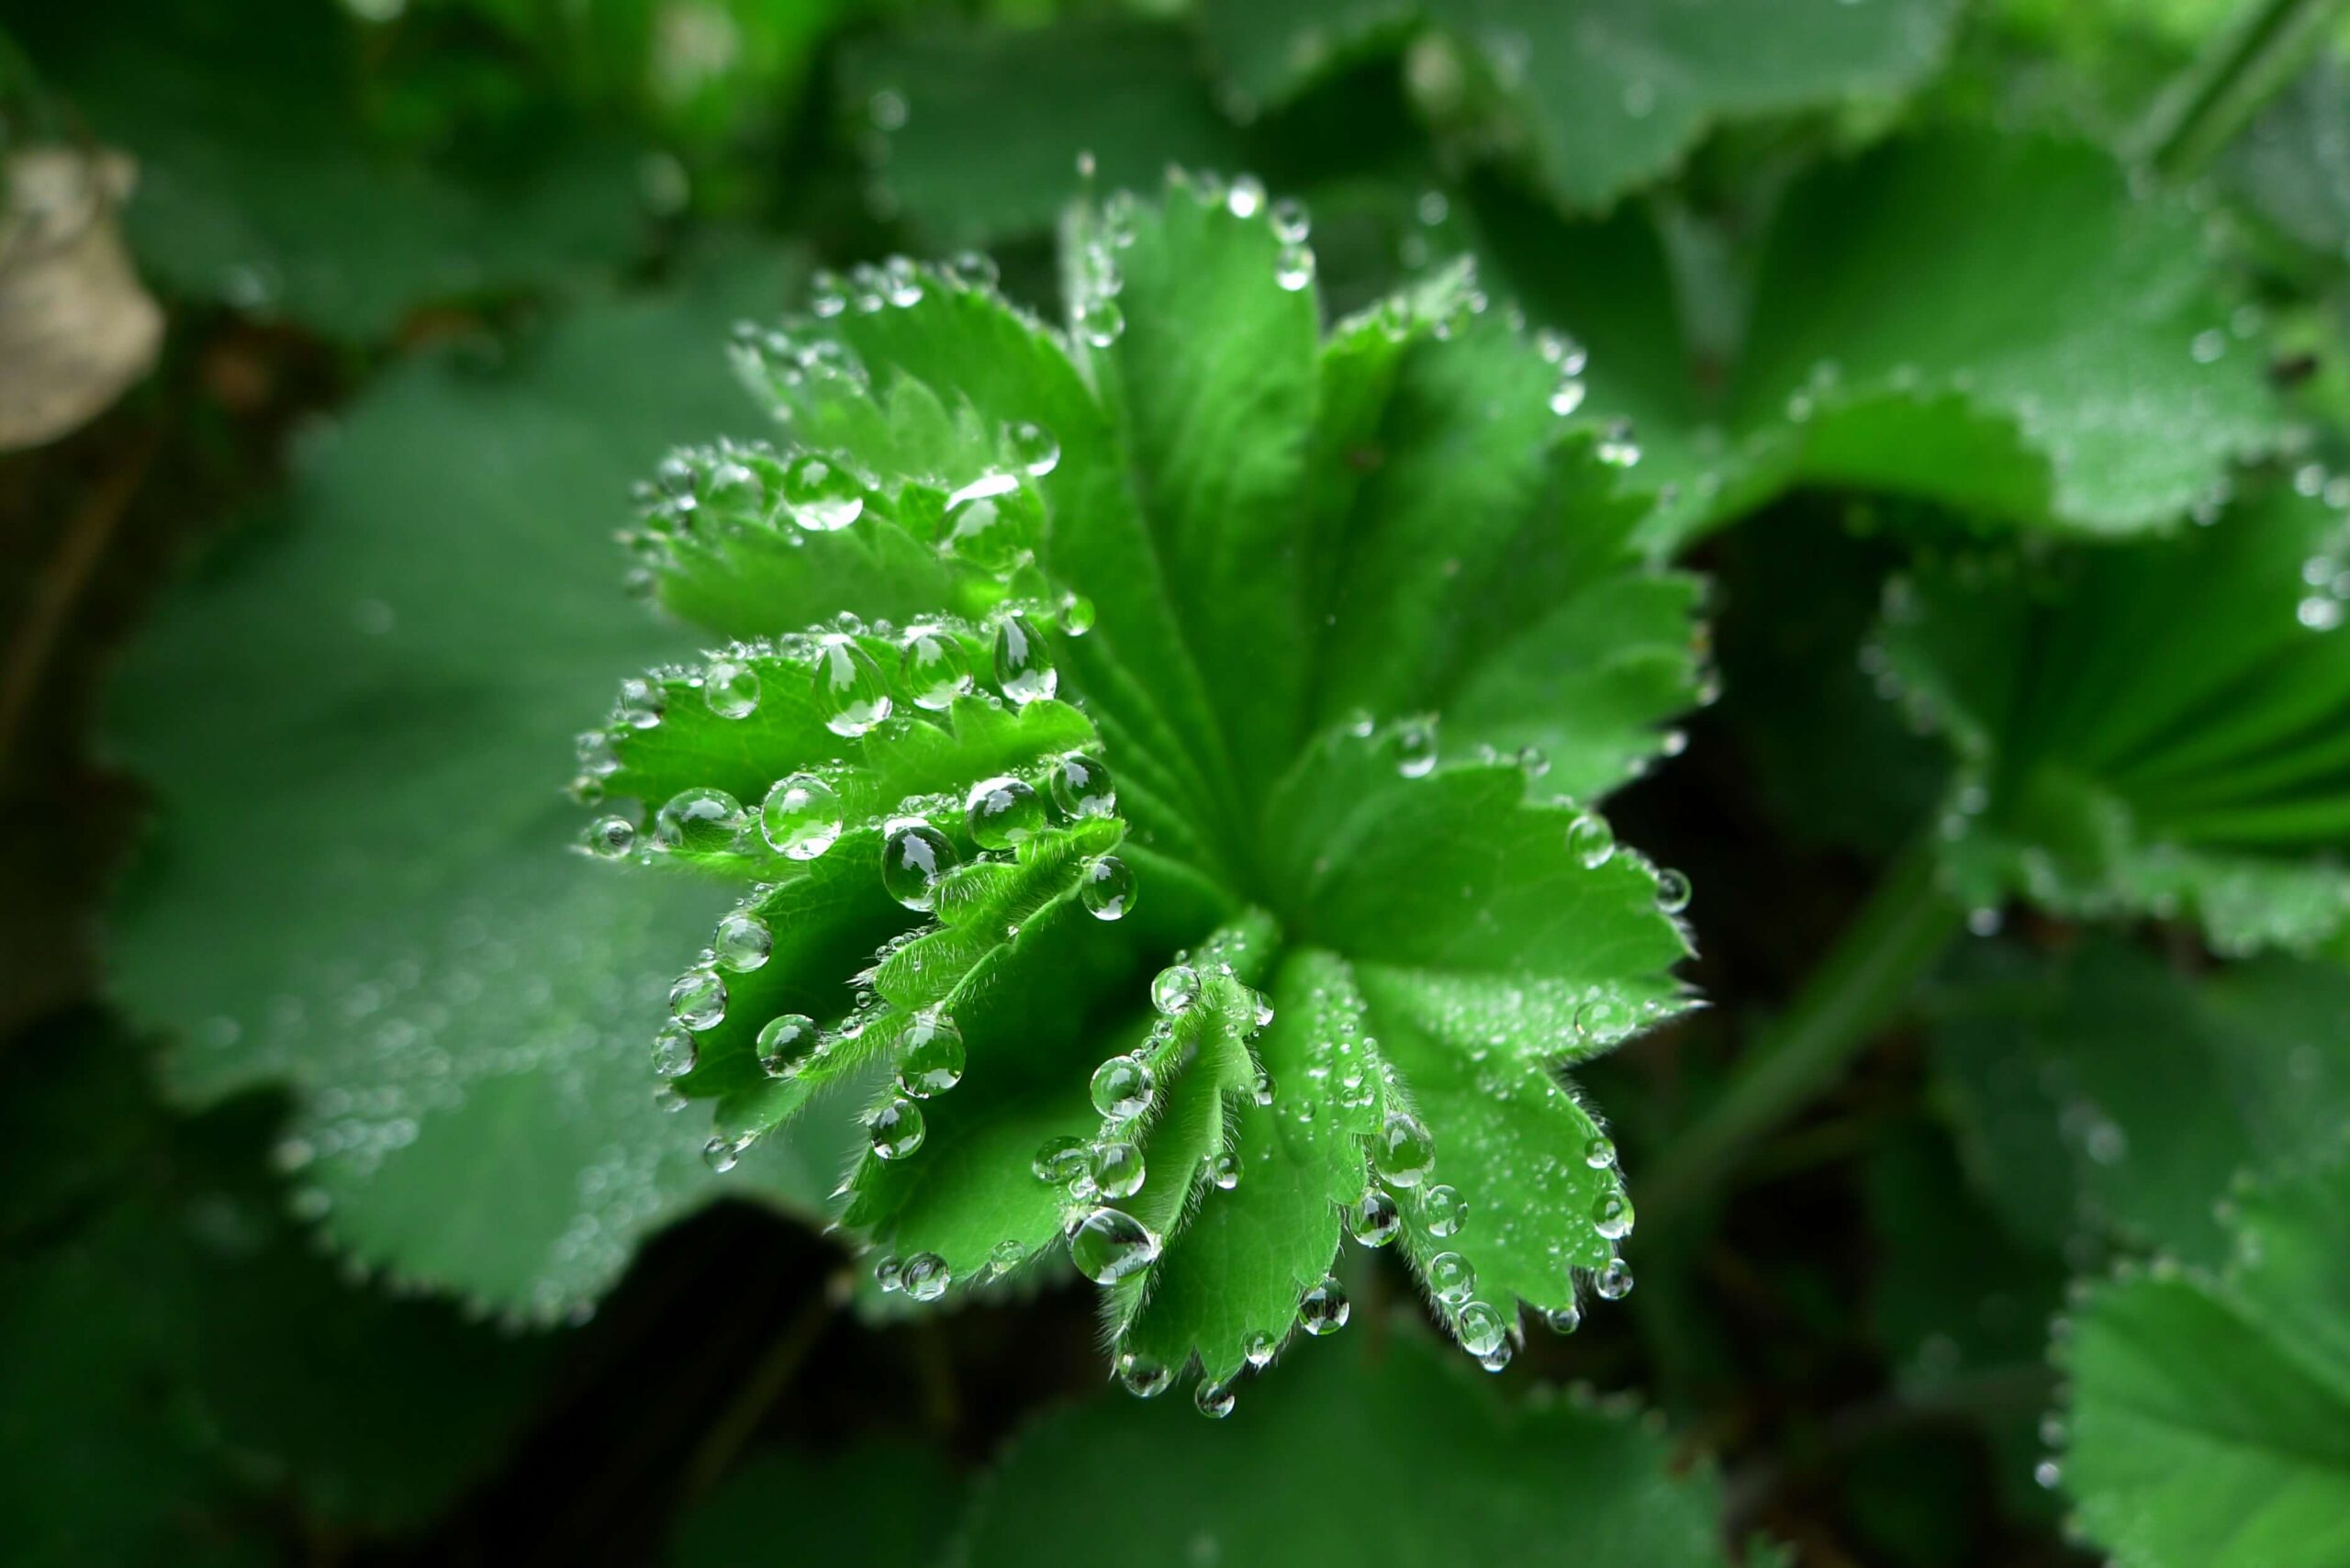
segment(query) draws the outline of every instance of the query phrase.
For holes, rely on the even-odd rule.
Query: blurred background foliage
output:
[[[0,237],[0,409],[68,375],[23,344],[43,151],[73,155],[69,218],[119,236],[169,325],[79,369],[101,411],[0,454],[0,1515],[21,1563],[938,1561],[1011,1563],[1076,1549],[1100,1563],[1449,1561],[1952,1564],[2090,1562],[2044,1484],[2047,1326],[2068,1280],[2132,1249],[2224,1263],[2211,1198],[2280,1146],[2322,1153],[2350,1086],[2263,1062],[2280,1016],[2339,1041],[2341,974],[2328,958],[2266,959],[2206,989],[2192,937],[2094,942],[2044,915],[1963,955],[1926,1011],[1689,1222],[1642,1238],[1640,1294],[1489,1384],[1362,1302],[1362,1343],[1286,1375],[1226,1428],[1096,1394],[1089,1305],[1069,1291],[935,1319],[880,1320],[854,1303],[846,1256],[791,1219],[822,1195],[822,1159],[724,1190],[664,1168],[592,1255],[509,1279],[498,1222],[568,1234],[573,1210],[539,1214],[525,1155],[557,1159],[565,1190],[609,1130],[593,1085],[577,1126],[518,1133],[495,1104],[378,1182],[331,1194],[290,1175],[284,1135],[331,1125],[319,1097],[369,1092],[364,1058],[296,1060],[267,1041],[164,1044],[155,1012],[110,1009],[101,920],[113,889],[252,846],[204,846],[205,801],[176,812],[99,718],[105,672],[174,579],[294,543],[213,637],[271,636],[263,605],[333,625],[285,644],[356,668],[389,617],[426,613],[462,574],[545,573],[544,637],[581,635],[557,610],[610,588],[611,638],[666,646],[621,595],[618,551],[535,566],[537,517],[593,542],[662,446],[721,424],[726,321],[780,308],[815,268],[988,246],[1017,297],[1051,296],[1050,228],[1080,180],[1149,186],[1166,163],[1251,170],[1311,206],[1324,292],[1342,311],[1468,250],[1492,284],[1591,343],[1593,412],[1636,414],[1657,472],[1684,485],[1657,537],[1718,577],[1726,702],[1695,721],[1688,756],[1623,798],[1624,833],[1698,883],[1701,988],[1726,1004],[1592,1073],[1638,1170],[1718,1078],[1742,1014],[1782,1002],[1946,779],[1944,755],[1875,696],[1858,658],[1887,577],[1917,543],[1963,543],[1994,512],[2084,534],[2175,521],[2237,457],[2340,460],[2350,422],[2350,61],[2327,35],[2212,151],[2178,218],[2150,215],[2163,105],[2239,13],[2228,0],[1722,0],[1700,8],[1618,0],[1150,0],[1140,5],[825,0],[11,0],[0,4],[0,129],[13,227]],[[1973,322],[2047,353],[2027,379],[2136,352],[2097,293],[2176,263],[2237,315],[2244,374],[2149,404],[2172,467],[2085,461],[2076,481],[1986,467],[1973,507],[1923,494],[1898,427],[1807,443],[1779,416],[1822,357],[1974,374]],[[2014,252],[2087,286],[2023,327],[1923,274],[1937,254],[1996,274],[2005,228],[2050,205],[2095,217]],[[2154,1162],[2165,1182],[2114,1185],[2098,1137],[2155,1149],[2184,1114],[2140,1065],[2151,1049],[2236,1111]],[[559,762],[575,704],[537,712],[525,689],[466,721]],[[186,961],[233,974],[258,913],[227,911]],[[632,1046],[611,1091],[660,1137]],[[505,655],[447,632],[445,674]],[[464,1211],[493,1215],[487,1238],[440,1234]],[[187,666],[185,702],[222,677]]]

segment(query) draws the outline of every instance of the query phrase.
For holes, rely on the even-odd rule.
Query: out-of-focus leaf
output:
[[[672,1568],[779,1568],[786,1562],[855,1562],[861,1568],[924,1568],[940,1562],[959,1517],[964,1484],[938,1450],[899,1441],[870,1441],[821,1455],[776,1450],[756,1453],[734,1471],[711,1495],[683,1515],[666,1562]]]

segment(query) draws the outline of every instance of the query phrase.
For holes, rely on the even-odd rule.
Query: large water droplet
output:
[[[1106,349],[1115,342],[1125,330],[1124,313],[1114,300],[1107,297],[1096,297],[1087,301],[1079,310],[1076,319],[1077,333],[1091,347]]]
[[[874,1114],[868,1126],[871,1148],[876,1156],[885,1161],[907,1158],[919,1150],[926,1135],[925,1120],[919,1105],[910,1099],[899,1098]]]
[[[1434,769],[1438,757],[1435,724],[1427,720],[1415,720],[1405,723],[1395,733],[1396,766],[1398,773],[1406,778],[1424,778]]]
[[[1611,1139],[1604,1135],[1595,1135],[1586,1141],[1583,1153],[1585,1164],[1594,1170],[1606,1169],[1614,1165],[1617,1156],[1616,1147]]]
[[[1418,1210],[1421,1224],[1429,1234],[1441,1238],[1456,1234],[1465,1223],[1469,1206],[1457,1190],[1449,1185],[1440,1183],[1427,1187],[1419,1198]]]
[[[1274,1334],[1265,1330],[1256,1330],[1248,1334],[1244,1342],[1244,1359],[1252,1369],[1261,1370],[1272,1361],[1279,1347]]]
[[[1119,1210],[1103,1207],[1090,1212],[1071,1234],[1069,1245],[1072,1263],[1082,1275],[1099,1284],[1110,1284],[1147,1266],[1158,1257],[1161,1241],[1136,1218]]]
[[[934,627],[917,627],[908,631],[901,656],[902,678],[917,706],[932,711],[945,711],[958,698],[971,692],[975,680],[962,643],[951,633]]]
[[[1604,819],[1593,813],[1584,812],[1573,819],[1567,830],[1567,846],[1570,853],[1586,868],[1595,869],[1606,864],[1615,851],[1615,841],[1612,830]]]
[[[1040,477],[1052,472],[1060,459],[1060,443],[1051,431],[1033,422],[1018,422],[1006,427],[1006,442],[1014,462],[1029,476]]]
[[[1237,1152],[1227,1148],[1215,1155],[1210,1163],[1210,1179],[1219,1190],[1229,1192],[1235,1190],[1240,1182],[1243,1172],[1242,1163]]]
[[[1275,280],[1281,289],[1293,292],[1304,289],[1314,280],[1316,268],[1315,252],[1302,241],[1283,244],[1277,254],[1275,265]]]
[[[761,807],[760,825],[763,836],[776,851],[793,860],[805,861],[820,857],[837,842],[843,828],[843,812],[838,794],[829,783],[813,774],[798,773],[777,782],[768,791]]]
[[[994,634],[993,663],[996,683],[1005,698],[1019,707],[1053,697],[1058,688],[1058,675],[1041,634],[1024,616],[1013,613],[998,622]]]
[[[1038,1181],[1051,1186],[1061,1186],[1087,1169],[1090,1163],[1090,1148],[1083,1139],[1071,1136],[1060,1136],[1049,1139],[1040,1147],[1032,1162],[1032,1171]]]
[[[760,694],[760,679],[755,670],[746,664],[730,660],[714,661],[704,674],[703,691],[708,706],[717,716],[733,721],[746,718],[757,709]]]
[[[889,717],[893,705],[877,661],[859,644],[845,634],[828,637],[818,649],[811,677],[811,692],[816,710],[833,734],[853,738],[863,734]]]
[[[655,1037],[652,1051],[654,1070],[662,1079],[676,1079],[690,1072],[698,1061],[698,1047],[691,1035],[681,1028],[670,1027],[662,1030]]]
[[[901,1037],[898,1069],[899,1084],[906,1093],[920,1099],[948,1092],[959,1082],[965,1071],[966,1051],[963,1035],[951,1017],[933,1010],[916,1014]]]
[[[713,935],[712,953],[720,967],[737,973],[755,971],[767,962],[772,950],[772,931],[757,914],[743,909],[726,914],[720,922]]]
[[[1310,230],[1310,218],[1303,204],[1293,197],[1284,197],[1273,203],[1269,212],[1269,219],[1275,237],[1286,245],[1299,243],[1307,240]]]
[[[652,838],[655,845],[665,851],[693,853],[721,853],[733,849],[744,824],[744,810],[733,795],[716,789],[699,788],[681,791],[662,807],[656,814]]]
[[[1656,902],[1659,909],[1668,914],[1680,913],[1688,905],[1692,892],[1690,881],[1684,873],[1669,868],[1658,869],[1655,876]]]
[[[1041,532],[1042,510],[1038,501],[1010,474],[994,474],[983,477],[954,492],[947,499],[943,520],[943,545],[955,555],[984,572],[1001,573],[1014,566],[1023,553],[1034,547]]]
[[[1045,825],[1045,803],[1031,786],[1014,777],[1002,776],[973,785],[966,801],[966,825],[973,840],[984,850],[1007,851],[1041,831]]]
[[[1389,1112],[1373,1145],[1374,1163],[1390,1185],[1407,1188],[1416,1186],[1427,1179],[1434,1166],[1436,1155],[1434,1141],[1426,1128],[1416,1118],[1401,1111]]]
[[[643,678],[632,678],[621,682],[617,707],[617,716],[622,723],[636,729],[650,729],[659,724],[666,708],[666,691],[659,682]]]
[[[1136,884],[1135,874],[1121,858],[1105,855],[1088,862],[1080,871],[1079,890],[1081,905],[1098,920],[1112,921],[1120,920],[1133,904]]]
[[[1593,1210],[1594,1225],[1599,1235],[1610,1240],[1621,1239],[1632,1230],[1635,1219],[1633,1208],[1627,1197],[1616,1191],[1602,1194],[1595,1202]]]
[[[1120,1199],[1131,1196],[1143,1187],[1146,1175],[1145,1158],[1137,1146],[1126,1141],[1112,1141],[1098,1145],[1091,1153],[1091,1170],[1097,1193],[1106,1199]]]
[[[1350,1304],[1336,1278],[1326,1277],[1301,1296],[1298,1311],[1298,1324],[1307,1334],[1318,1337],[1333,1333],[1346,1325],[1350,1315]]]
[[[1500,1350],[1506,1338],[1506,1326],[1500,1312],[1490,1304],[1481,1301],[1472,1301],[1461,1306],[1454,1320],[1454,1327],[1461,1347],[1471,1354],[1482,1359],[1493,1356]]]
[[[1132,1351],[1120,1352],[1114,1364],[1117,1377],[1129,1394],[1140,1398],[1153,1398],[1165,1392],[1173,1383],[1171,1374],[1164,1363]]]
[[[1092,1103],[1102,1116],[1121,1120],[1140,1114],[1148,1108],[1155,1090],[1155,1077],[1147,1065],[1134,1055],[1117,1055],[1103,1061],[1092,1075],[1090,1087]]]
[[[633,846],[635,835],[634,826],[623,817],[607,816],[591,823],[584,837],[584,844],[588,852],[603,858],[616,858],[626,855]]]
[[[924,913],[933,908],[936,882],[957,863],[957,852],[945,835],[920,819],[903,819],[889,825],[882,851],[882,874],[885,891],[905,907]]]
[[[1055,760],[1048,775],[1048,787],[1054,802],[1063,814],[1072,819],[1113,816],[1116,808],[1115,788],[1109,770],[1100,759],[1082,754],[1071,754]]]
[[[1196,971],[1188,966],[1177,963],[1163,969],[1154,978],[1151,987],[1151,1002],[1160,1014],[1171,1016],[1186,1012],[1198,1002],[1202,992],[1202,981]]]
[[[784,471],[782,489],[794,523],[804,530],[819,532],[837,532],[855,523],[866,506],[863,488],[855,476],[836,464],[812,454],[803,454],[790,461]]]
[[[1562,1335],[1574,1333],[1581,1324],[1582,1316],[1579,1307],[1571,1303],[1565,1305],[1547,1310],[1543,1314],[1544,1326],[1552,1333]]]
[[[1595,1278],[1595,1288],[1601,1297],[1609,1301],[1618,1301],[1630,1293],[1634,1283],[1632,1272],[1628,1263],[1619,1257],[1610,1260]]]
[[[670,1010],[677,1022],[687,1029],[701,1033],[723,1021],[729,995],[723,980],[711,969],[689,969],[674,983],[669,993]]]
[[[1237,1401],[1235,1393],[1230,1384],[1203,1378],[1195,1386],[1194,1402],[1199,1412],[1208,1418],[1220,1420],[1228,1417],[1234,1410]]]
[[[805,1014],[787,1014],[770,1020],[756,1036],[755,1053],[764,1071],[770,1077],[782,1077],[814,1047],[820,1036],[816,1023]]]
[[[937,1300],[946,1294],[952,1282],[951,1271],[942,1257],[934,1252],[922,1252],[906,1259],[900,1272],[900,1285],[910,1299],[923,1303]]]
[[[1424,1267],[1428,1287],[1438,1300],[1450,1305],[1464,1302],[1473,1294],[1476,1277],[1474,1268],[1461,1253],[1447,1251],[1433,1256]]]
[[[1402,1228],[1402,1215],[1395,1200],[1382,1189],[1372,1186],[1348,1209],[1347,1218],[1349,1231],[1360,1244],[1373,1248],[1384,1247],[1395,1239]]]

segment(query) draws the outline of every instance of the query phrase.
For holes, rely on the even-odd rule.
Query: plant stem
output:
[[[2343,0],[2253,0],[2237,21],[2214,38],[2205,50],[2158,95],[2136,138],[2136,151],[2155,170],[2171,178],[2188,178],[2201,172],[2258,110],[2305,64],[2343,5]]]
[[[1936,880],[1932,845],[1922,841],[1903,853],[1806,984],[1785,1016],[1748,1051],[1713,1104],[1675,1141],[1662,1167],[1637,1195],[1643,1219],[1666,1219],[1714,1187],[1756,1137],[1793,1113],[1826,1085],[1906,999],[1919,977],[1934,962],[1961,926],[1962,912]]]

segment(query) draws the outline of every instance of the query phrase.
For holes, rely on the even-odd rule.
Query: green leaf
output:
[[[1441,1364],[1420,1336],[1399,1331],[1377,1360],[1329,1354],[1241,1401],[1227,1430],[1161,1420],[1131,1406],[1100,1401],[1048,1417],[1016,1440],[974,1506],[968,1551],[972,1568],[1002,1568],[1066,1557],[1075,1546],[1104,1568],[1173,1568],[1196,1562],[1272,1563],[1326,1557],[1374,1568],[1454,1562],[1503,1562],[1537,1551],[1542,1562],[1623,1561],[1670,1568],[1727,1562],[1718,1540],[1718,1494],[1710,1473],[1675,1474],[1673,1444],[1618,1402],[1542,1392],[1522,1407],[1506,1404],[1466,1369]],[[1136,1528],[1122,1508],[1104,1518],[1073,1502],[1128,1500],[1142,1487],[1162,1528]],[[1359,1496],[1366,1477],[1410,1478],[1411,1498],[1375,1502]]]
[[[1843,0],[1718,0],[1707,6],[1654,6],[1633,0],[1357,0],[1345,6],[1214,0],[1203,12],[1212,45],[1239,87],[1255,99],[1278,101],[1371,51],[1430,28],[1491,84],[1505,144],[1518,148],[1544,194],[1570,209],[1601,207],[1673,171],[1715,125],[1901,96],[1940,62],[1956,8],[1947,0],[1905,0],[1861,6]]]
[[[777,1450],[755,1453],[725,1479],[712,1495],[683,1514],[667,1562],[674,1568],[751,1568],[789,1561],[855,1562],[867,1568],[923,1568],[938,1562],[957,1518],[963,1484],[937,1450],[902,1441],[872,1440],[822,1455]]]
[[[340,1245],[405,1279],[460,1291],[504,1311],[546,1316],[582,1309],[620,1273],[636,1239],[718,1193],[693,1145],[655,1108],[642,1058],[688,930],[715,916],[724,895],[685,880],[627,888],[567,852],[576,817],[549,782],[579,719],[614,676],[678,644],[628,606],[595,523],[666,440],[739,418],[715,341],[733,315],[777,295],[787,269],[748,260],[678,296],[591,309],[519,346],[510,370],[488,375],[441,354],[397,365],[330,432],[301,452],[280,514],[188,588],[131,657],[117,692],[113,733],[122,753],[158,783],[160,839],[115,912],[116,991],[137,1012],[180,1026],[167,1077],[179,1098],[203,1104],[253,1083],[287,1082],[297,1097],[284,1155]],[[749,1172],[764,1195],[804,1209],[821,1193],[837,1157],[827,1135],[812,1131],[800,1149],[774,1145]]]
[[[28,1125],[89,1126],[82,1112],[98,1101],[116,1136],[88,1165],[71,1204],[12,1242],[0,1271],[0,1349],[15,1370],[0,1400],[0,1499],[12,1521],[12,1560],[39,1563],[244,1561],[229,1543],[253,1533],[239,1525],[283,1491],[314,1525],[372,1537],[410,1529],[442,1510],[500,1455],[544,1385],[550,1345],[463,1323],[447,1305],[396,1302],[349,1284],[283,1215],[283,1197],[262,1167],[272,1105],[251,1101],[185,1124],[170,1123],[153,1104],[137,1043],[84,1017],[50,1026],[12,1056],[6,1103]],[[12,1137],[2,1173],[14,1193],[46,1176],[50,1150]]]
[[[2339,1025],[2350,1006],[2350,969],[2272,956],[2194,979],[2134,948],[2098,943],[2057,961],[2028,966],[2001,952],[1963,966],[1941,1008],[1933,1050],[1972,1172],[2015,1233],[2054,1248],[2082,1234],[2162,1251],[2208,1268],[2223,1261],[2229,1241],[2213,1206],[2239,1173],[2288,1167],[2330,1149],[2350,1113],[2350,1046]]]
[[[1642,507],[1588,431],[1555,412],[1561,345],[1528,339],[1456,275],[1322,332],[1304,218],[1249,182],[1177,175],[1158,207],[1119,195],[1065,224],[1066,337],[1003,302],[976,263],[941,270],[897,261],[820,285],[810,317],[737,335],[737,362],[793,444],[683,453],[647,494],[639,545],[661,598],[738,644],[626,684],[582,783],[652,814],[628,858],[733,877],[769,936],[753,964],[730,960],[723,931],[678,991],[682,1025],[655,1047],[684,1095],[715,1095],[722,1159],[822,1101],[867,1095],[871,1144],[843,1184],[840,1218],[879,1254],[876,1279],[919,1303],[1068,1254],[1097,1283],[1128,1385],[1155,1393],[1195,1364],[1211,1386],[1267,1358],[1298,1324],[1336,1326],[1341,1209],[1412,1208],[1368,1228],[1441,1284],[1442,1313],[1479,1357],[1499,1365],[1520,1304],[1571,1320],[1583,1280],[1629,1288],[1614,1249],[1632,1218],[1600,1126],[1558,1074],[1680,1009],[1685,884],[1626,849],[1584,805],[1673,746],[1655,731],[1695,689],[1695,581],[1639,566],[1628,539]],[[836,801],[825,843],[794,848],[745,810],[811,769]],[[917,818],[957,868],[930,889],[906,885],[890,846]],[[965,809],[997,790],[1031,803],[1025,839],[991,842]],[[961,1074],[925,1085],[907,1057],[946,1024],[961,1042]],[[919,673],[941,657],[978,678],[947,713],[923,711]],[[1116,786],[1080,811],[1058,794],[1069,756]],[[763,1061],[755,1042],[797,1019],[818,1043]],[[825,672],[853,672],[866,707],[838,722]],[[1132,871],[1137,896],[1104,910],[1086,890]]]
[[[2061,1473],[2084,1532],[2126,1568],[2318,1568],[2350,1552],[2350,1165],[2337,1159],[2240,1193],[2232,1222],[2234,1258],[2218,1273],[2130,1271],[2092,1289],[2058,1350],[2073,1387]]]
[[[366,40],[343,9],[276,0],[229,14],[185,0],[144,0],[106,13],[56,7],[27,19],[24,44],[100,135],[140,160],[140,185],[126,213],[126,230],[147,274],[173,297],[300,323],[334,339],[387,338],[411,310],[435,303],[537,290],[578,288],[608,280],[640,252],[644,238],[633,148],[613,139],[538,134],[518,157],[484,145],[463,170],[403,152],[364,123]]]
[[[1089,155],[1105,185],[1144,187],[1169,165],[1220,167],[1232,162],[1237,133],[1213,103],[1192,42],[1182,28],[1141,18],[1071,17],[1039,27],[885,34],[861,40],[844,51],[839,72],[845,98],[863,107],[869,128],[862,139],[868,201],[888,213],[905,213],[943,246],[982,244],[1047,229],[1066,202],[1078,155]],[[988,154],[975,161],[971,149],[983,142]]]
[[[1998,521],[2097,536],[2164,528],[2221,492],[2230,464],[2275,444],[2279,432],[2256,349],[2238,340],[2210,282],[2193,213],[2172,196],[2133,195],[2122,169],[2092,147],[2051,139],[1943,129],[1812,168],[1781,200],[1745,277],[1703,281],[1743,291],[1742,327],[1726,333],[1681,301],[1699,290],[1683,273],[1691,252],[1636,210],[1580,229],[1499,199],[1481,203],[1480,225],[1500,271],[1538,317],[1581,335],[1590,351],[1589,408],[1634,420],[1648,475],[1678,495],[1642,527],[1646,543],[1664,552],[1800,483],[1921,497]]]
[[[2350,633],[2340,630],[2350,586],[2350,535],[2337,509],[2280,487],[2266,487],[2186,541],[2112,549],[2059,562],[2050,582],[2019,584],[1995,563],[1924,567],[1889,603],[1881,663],[1919,719],[1943,731],[1962,763],[1944,833],[1944,870],[1962,898],[1983,907],[2017,894],[2064,914],[2193,918],[2221,949],[2236,954],[2272,945],[2307,951],[2343,928],[2350,913],[2350,880],[2338,857],[2350,840],[2350,760],[2343,718],[2350,711]]]

